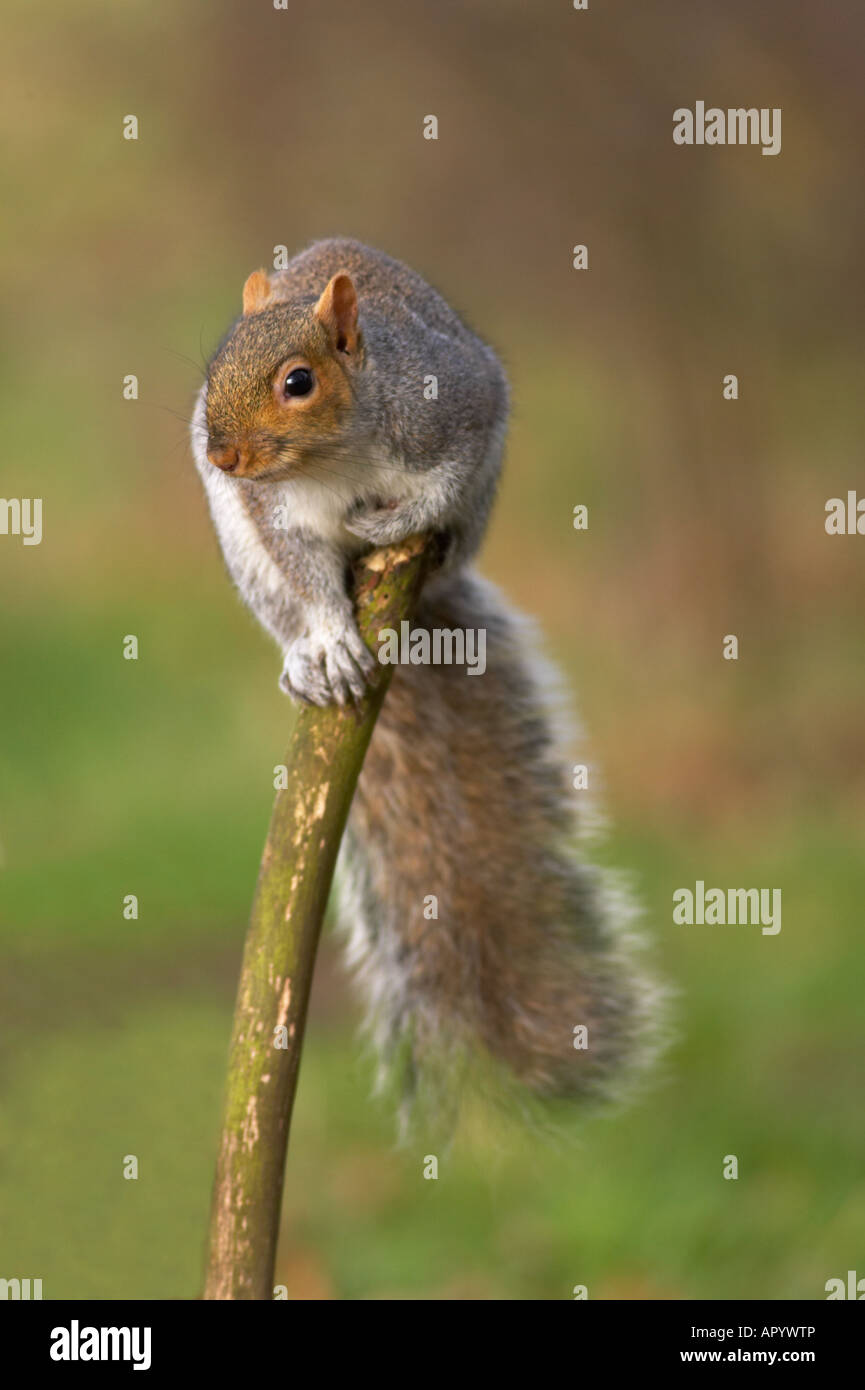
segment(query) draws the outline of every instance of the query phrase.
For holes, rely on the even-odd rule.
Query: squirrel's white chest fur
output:
[[[396,466],[393,457],[359,460],[349,468],[343,460],[332,471],[324,464],[316,466],[321,477],[310,474],[290,480],[267,484],[267,515],[274,530],[304,530],[329,544],[350,559],[363,550],[365,542],[348,531],[344,523],[349,510],[357,502],[383,491],[398,500],[405,500],[423,488],[422,477]],[[206,491],[214,523],[228,567],[242,592],[276,593],[284,587],[284,577],[265,544],[257,524],[252,520],[237,482],[213,466],[207,458],[207,433],[204,418],[205,401],[202,389],[193,417],[192,436],[194,458]]]

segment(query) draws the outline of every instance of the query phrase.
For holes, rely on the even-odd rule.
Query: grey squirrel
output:
[[[351,239],[317,241],[272,275],[256,270],[243,286],[243,312],[210,362],[192,422],[193,449],[228,569],[243,598],[284,652],[280,687],[294,699],[320,705],[358,699],[379,666],[356,629],[348,583],[349,562],[364,549],[430,531],[441,537],[441,563],[426,581],[412,629],[485,629],[487,670],[476,680],[454,664],[398,666],[365,758],[340,856],[337,905],[381,1056],[397,1072],[404,1098],[453,1101],[459,1073],[503,1074],[520,1094],[546,1098],[605,1095],[650,1052],[659,994],[636,967],[623,913],[605,875],[582,860],[574,845],[574,802],[547,697],[549,674],[534,655],[531,629],[470,566],[486,527],[501,464],[508,408],[508,385],[497,357],[420,276],[404,265]]]

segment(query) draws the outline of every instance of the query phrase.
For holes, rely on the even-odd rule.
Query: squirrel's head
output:
[[[306,462],[331,449],[344,433],[353,401],[353,376],[363,359],[355,286],[347,273],[336,273],[316,301],[285,300],[278,280],[274,284],[263,269],[250,274],[243,288],[243,313],[208,367],[206,394],[207,458],[214,466],[233,477],[274,479],[296,476]]]

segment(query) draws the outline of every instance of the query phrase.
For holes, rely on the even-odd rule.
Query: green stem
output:
[[[287,1146],[316,951],[338,851],[358,775],[394,668],[382,665],[376,686],[368,692],[359,710],[302,707],[284,759],[289,770],[288,787],[278,790],[262,859],[242,963],[231,1044],[223,1124],[212,1203],[209,1250],[204,1299],[271,1299]],[[376,651],[381,628],[396,628],[409,615],[422,583],[428,551],[421,537],[364,556],[355,569],[355,592],[359,631],[369,647]]]

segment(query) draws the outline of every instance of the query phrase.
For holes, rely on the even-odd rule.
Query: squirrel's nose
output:
[[[244,455],[236,445],[224,445],[209,448],[207,452],[208,460],[215,466],[225,472],[234,472],[244,459]]]

